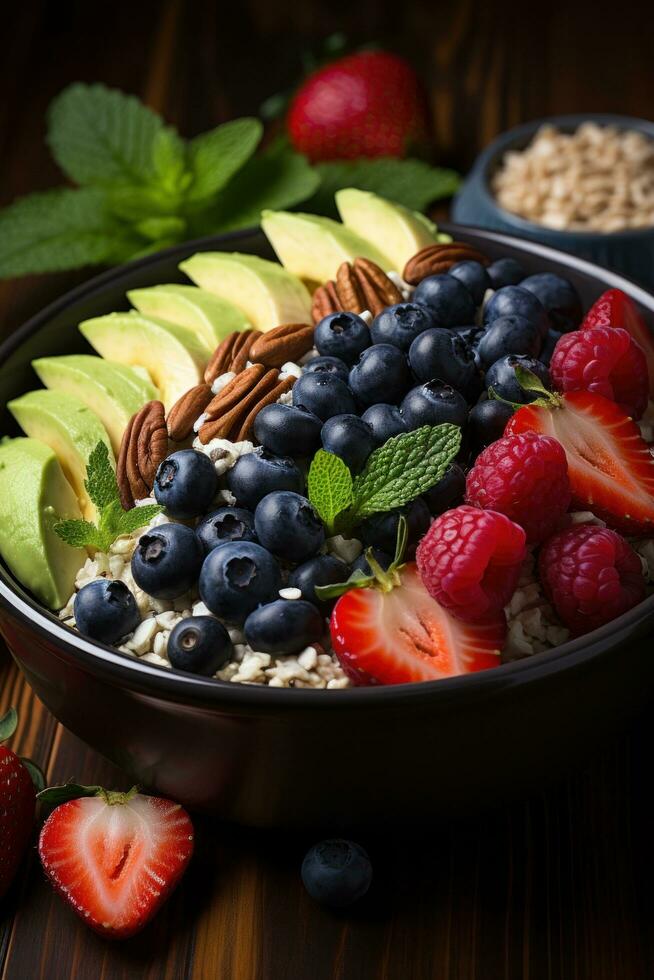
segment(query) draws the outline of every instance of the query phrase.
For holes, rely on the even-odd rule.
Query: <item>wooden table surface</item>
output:
[[[182,885],[149,929],[125,944],[110,944],[93,935],[69,912],[44,882],[33,850],[12,892],[0,906],[0,976],[3,980],[157,978],[210,980],[435,980],[638,980],[654,976],[654,854],[652,772],[654,729],[649,710],[622,736],[599,751],[586,768],[532,798],[462,822],[436,825],[430,835],[373,836],[361,841],[371,849],[377,878],[372,894],[353,915],[333,915],[314,906],[303,892],[297,868],[310,840],[241,830],[197,819],[197,855]],[[342,26],[356,42],[376,38],[414,57],[430,85],[442,160],[463,170],[488,139],[512,123],[553,112],[599,110],[651,115],[654,95],[650,24],[627,3],[602,13],[591,0],[565,4],[407,2],[402,5],[364,1],[356,6],[306,0],[302,3],[256,0],[224,10],[222,4],[187,1],[91,4],[84,0],[24,1],[3,12],[4,41],[0,69],[0,203],[60,181],[43,145],[44,113],[50,98],[72,79],[101,80],[140,94],[190,136],[234,114],[255,112],[262,98],[296,78],[299,50]],[[5,651],[0,651],[0,712],[15,704],[22,717],[15,748],[42,765],[51,783],[70,779],[125,788],[126,778],[63,729],[33,696]],[[81,277],[76,275],[0,284],[0,332],[3,336]]]

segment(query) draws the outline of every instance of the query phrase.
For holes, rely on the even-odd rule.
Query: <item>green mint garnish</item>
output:
[[[115,539],[122,535],[127,535],[150,522],[163,509],[157,505],[146,505],[126,511],[121,507],[115,474],[109,460],[108,447],[102,442],[98,442],[88,458],[85,486],[89,497],[96,507],[99,517],[97,525],[82,519],[72,519],[59,521],[54,526],[54,530],[63,541],[73,547],[93,547],[101,551],[107,551]]]
[[[347,510],[353,502],[353,481],[350,471],[341,458],[324,450],[319,450],[312,461],[308,476],[308,492],[310,500],[331,535],[336,533],[336,520],[339,514]]]

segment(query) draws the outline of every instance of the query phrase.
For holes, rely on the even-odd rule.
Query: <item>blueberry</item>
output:
[[[349,375],[349,385],[359,401],[367,406],[382,402],[396,404],[401,400],[410,384],[410,374],[406,356],[403,351],[390,344],[377,344],[362,354],[358,362],[352,368]]]
[[[356,404],[352,393],[345,382],[335,375],[323,372],[313,372],[301,376],[295,384],[292,390],[293,402],[295,406],[302,407],[316,415],[323,422],[337,414],[354,414],[356,410]]]
[[[371,426],[376,446],[382,445],[390,438],[408,431],[408,427],[397,406],[379,403],[368,408],[362,415],[362,419]]]
[[[242,508],[227,506],[218,509],[209,514],[197,525],[195,532],[203,547],[206,554],[216,547],[234,541],[257,541],[256,534],[254,527],[254,515],[249,511]]]
[[[303,860],[301,871],[302,881],[308,893],[315,901],[333,908],[344,908],[351,905],[366,894],[370,886],[372,878],[372,867],[367,852],[359,845],[348,840],[335,839],[322,841],[310,848]]]
[[[149,595],[159,599],[174,599],[184,594],[194,585],[198,577],[204,556],[203,546],[192,529],[181,524],[168,523],[152,528],[141,535],[131,560],[131,570],[136,585]]]
[[[370,346],[371,342],[370,330],[364,320],[356,314],[349,312],[338,312],[327,315],[316,326],[314,332],[314,343],[316,348],[321,355],[336,357],[342,360],[349,365],[353,364],[364,350]]]
[[[254,424],[254,434],[256,439],[267,451],[283,456],[302,457],[311,455],[320,445],[321,420],[311,412],[304,408],[280,403],[266,405],[257,415]]]
[[[207,455],[194,449],[185,449],[173,453],[163,460],[157,470],[154,481],[154,495],[158,503],[165,508],[168,515],[177,519],[189,519],[205,513],[215,496],[218,488],[218,478],[213,464]]]
[[[548,367],[549,367],[556,345],[562,334],[557,331],[550,329],[548,333],[540,353],[539,356],[539,360]]]
[[[172,666],[177,669],[205,676],[213,676],[230,659],[233,649],[229,634],[223,625],[213,616],[204,615],[189,617],[180,621],[173,629],[168,639],[167,654]]]
[[[442,423],[449,422],[464,428],[467,420],[468,407],[465,398],[457,391],[449,385],[437,380],[433,380],[411,390],[404,399],[401,406],[401,412],[410,430],[416,429],[424,425],[438,425]]]
[[[298,653],[313,643],[317,643],[322,639],[325,629],[325,623],[321,614],[313,603],[302,600],[290,600],[278,599],[268,604],[261,606],[252,612],[245,621],[244,630],[247,643],[255,650],[267,653],[279,654],[284,653],[293,654]]]
[[[339,358],[330,356],[317,356],[308,361],[303,367],[303,373],[326,373],[335,375],[347,383],[349,367],[344,361]]]
[[[296,493],[284,491],[276,491],[267,495],[258,505],[255,512],[255,527],[261,544],[282,559],[296,563],[304,561],[319,551],[325,540],[324,526],[315,510],[307,498]]]
[[[508,285],[517,285],[525,278],[526,272],[520,263],[516,260],[510,257],[506,257],[495,261],[486,270],[490,283],[492,289],[497,290]]]
[[[319,555],[301,564],[291,572],[288,581],[288,586],[299,589],[302,594],[302,599],[311,602],[320,609],[331,604],[318,601],[315,591],[316,586],[331,585],[341,583],[347,580],[350,572],[347,565],[339,559],[330,555]]]
[[[141,617],[134,596],[123,582],[118,580],[97,579],[82,587],[75,596],[73,612],[78,632],[90,638],[108,644],[114,644],[138,627]]]
[[[484,368],[489,367],[499,359],[510,354],[520,354],[532,357],[538,357],[542,344],[542,338],[539,326],[519,315],[512,315],[499,317],[491,323],[480,339],[477,352],[480,364]]]
[[[412,299],[414,303],[423,304],[429,307],[435,318],[438,326],[451,328],[473,322],[475,314],[475,303],[469,291],[458,279],[446,274],[426,277],[415,289]]]
[[[372,515],[358,526],[355,533],[366,545],[376,547],[393,556],[396,550],[398,525],[400,514],[406,518],[408,539],[407,548],[407,556],[411,556],[415,551],[416,545],[429,528],[431,517],[428,506],[422,498],[417,498],[409,504],[401,508],[391,511]]]
[[[370,330],[373,342],[377,344],[390,344],[403,350],[407,351],[413,341],[419,334],[435,325],[433,315],[428,307],[408,302],[390,306],[385,309],[373,320]]]
[[[422,496],[425,501],[432,516],[438,516],[447,510],[457,506],[463,501],[466,485],[466,478],[462,468],[455,463],[451,463],[448,467],[441,480]]]
[[[483,316],[483,323],[486,328],[496,319],[507,316],[520,316],[535,324],[539,328],[541,337],[544,341],[547,332],[551,325],[546,311],[539,299],[531,292],[519,286],[506,286],[496,292],[485,306]]]
[[[485,380],[488,388],[492,387],[496,394],[507,401],[524,404],[533,401],[540,396],[537,392],[526,392],[517,381],[515,374],[515,367],[520,366],[530,371],[538,376],[546,388],[550,388],[550,379],[548,370],[542,362],[529,357],[518,355],[509,355],[494,363],[487,371]]]
[[[368,562],[366,555],[367,550],[366,548],[351,565],[351,573],[358,570],[363,572],[367,575],[372,575],[372,570]],[[393,556],[383,551],[379,548],[373,547],[373,556],[379,565],[386,571],[393,561]]]
[[[486,290],[491,288],[490,280],[485,268],[481,263],[471,260],[465,260],[454,265],[448,270],[448,274],[454,277],[464,284],[472,295],[475,305],[478,306],[482,303]]]
[[[543,273],[530,276],[521,282],[521,287],[530,291],[539,299],[547,312],[553,326],[557,331],[564,332],[572,331],[578,328],[581,322],[583,314],[582,306],[578,293],[570,281],[558,275],[550,273]]]
[[[363,468],[368,457],[376,447],[376,443],[372,428],[366,421],[355,415],[339,415],[332,418],[323,424],[321,435],[322,445],[326,451],[338,456],[344,461],[352,473],[357,473]]]
[[[409,362],[416,379],[423,382],[439,379],[461,392],[468,401],[475,401],[481,390],[482,384],[471,347],[455,332],[440,328],[434,328],[423,333],[412,343],[409,353]]]
[[[487,399],[474,406],[470,413],[468,426],[474,456],[478,455],[484,448],[502,437],[507,423],[513,414],[513,408],[508,403],[492,399]]]
[[[267,550],[257,543],[240,541],[227,544],[212,550],[206,558],[202,567],[199,580],[200,597],[213,614],[229,622],[239,624],[259,605],[273,600],[277,595],[282,584],[281,573],[277,562]]]
[[[258,450],[238,458],[234,466],[226,474],[227,489],[235,496],[238,505],[253,511],[260,500],[267,494],[275,490],[288,490],[301,493],[304,488],[304,477],[292,459],[271,454],[264,450]]]

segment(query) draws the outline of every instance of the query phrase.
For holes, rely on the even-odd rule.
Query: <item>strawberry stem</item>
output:
[[[124,792],[107,790],[101,788],[96,795],[104,799],[107,805],[111,806],[118,805],[123,805],[129,802],[139,791],[139,787],[135,785],[128,792]]]
[[[139,791],[139,786],[134,786],[127,792],[107,790],[97,785],[91,785],[87,786],[74,783],[68,783],[63,785],[46,788],[37,794],[38,800],[46,805],[57,806],[68,801],[84,797],[100,797],[109,806],[127,804]]]

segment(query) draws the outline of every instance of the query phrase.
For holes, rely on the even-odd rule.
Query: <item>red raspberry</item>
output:
[[[513,595],[526,553],[524,530],[502,514],[467,506],[460,506],[443,514],[434,521],[418,547],[416,560],[424,585],[438,603],[460,619],[473,622],[501,611]]]
[[[564,334],[556,344],[550,366],[551,379],[556,389],[563,392],[585,390],[601,395],[616,402],[626,414],[637,420],[642,416],[648,404],[649,380],[646,357],[642,349],[626,330],[618,327],[595,327]]]
[[[542,548],[539,560],[539,573],[545,591],[564,624],[576,635],[584,634],[614,619],[640,602],[645,597],[645,582],[639,557],[624,538],[613,530],[592,525],[579,525],[556,533]]]
[[[499,511],[524,528],[529,543],[537,544],[549,537],[560,524],[563,515],[570,505],[571,495],[566,454],[560,443],[551,437],[529,431],[519,434],[506,436],[489,445],[478,457],[467,477],[466,486],[466,502],[481,508]]]

